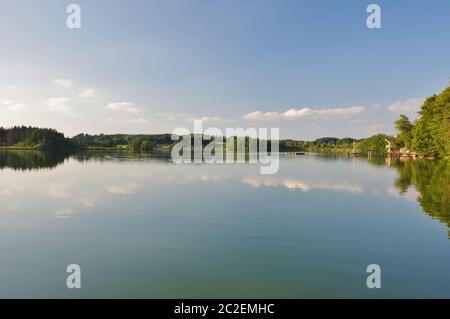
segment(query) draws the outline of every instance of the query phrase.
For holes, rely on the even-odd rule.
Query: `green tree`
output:
[[[400,115],[400,118],[396,121],[395,122],[395,127],[398,133],[396,141],[398,146],[400,147],[404,147],[409,150],[410,148],[411,150],[412,138],[412,133],[413,125],[410,121],[407,116],[403,115]]]
[[[370,151],[377,154],[382,154],[386,153],[387,149],[387,147],[386,149],[387,141],[385,140],[393,141],[393,137],[383,134],[377,134],[358,142],[358,149],[363,152],[368,152]]]
[[[64,134],[60,133],[53,129],[49,129],[23,126],[17,126],[10,128],[4,128],[0,127],[0,146],[7,147],[29,147],[43,149],[71,148],[75,146],[69,139],[65,138]]]
[[[422,155],[426,156],[449,157],[450,155],[450,87],[447,87],[441,94],[432,96],[426,99],[419,112],[420,117],[416,122],[412,131],[412,149]]]

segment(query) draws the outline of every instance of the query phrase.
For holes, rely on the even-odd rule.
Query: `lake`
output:
[[[450,253],[449,230],[450,204],[450,162],[425,160],[409,161],[322,156],[312,154],[281,158],[279,174],[261,176],[258,164],[174,164],[168,160],[128,154],[87,153],[72,155],[20,151],[0,153],[0,297],[53,298],[305,298],[319,297],[332,298],[450,297]],[[66,288],[66,267],[70,264],[80,264],[82,289]],[[381,268],[381,289],[368,289],[366,266],[377,263]]]

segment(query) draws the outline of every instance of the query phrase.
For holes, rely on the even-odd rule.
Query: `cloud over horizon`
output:
[[[134,103],[128,102],[112,102],[114,103],[110,103],[105,107],[108,109],[115,111],[123,112],[136,113],[140,112],[140,108]]]
[[[73,86],[74,85],[74,81],[70,79],[57,79],[53,80],[53,83],[58,86],[65,88],[69,88]]]
[[[410,98],[408,99],[394,102],[388,106],[388,110],[392,113],[405,113],[405,115],[416,115],[420,108],[423,104],[424,102],[424,98]]]
[[[265,112],[257,111],[245,114],[242,118],[246,120],[253,121],[267,121],[279,119],[288,119],[311,118],[320,118],[349,117],[358,114],[362,113],[366,108],[362,106],[352,106],[350,107],[329,108],[325,109],[312,109],[307,107],[299,109],[290,109],[282,113],[278,112]]]
[[[78,95],[79,97],[84,98],[92,98],[96,97],[96,93],[94,89],[89,88],[82,90]]]
[[[83,131],[93,133],[118,133],[151,134],[171,132],[175,127],[190,127],[196,119],[204,122],[204,128],[217,127],[224,131],[228,127],[257,127],[261,125],[281,128],[281,137],[310,140],[325,136],[343,137],[348,136],[359,138],[366,137],[376,133],[393,134],[393,123],[398,113],[416,112],[424,99],[414,98],[397,101],[391,104],[387,103],[375,104],[371,106],[359,106],[316,108],[309,107],[284,109],[273,106],[273,111],[263,112],[258,110],[248,113],[240,110],[252,110],[243,104],[239,110],[229,111],[223,108],[215,108],[219,113],[213,114],[210,110],[197,110],[193,108],[184,113],[179,105],[174,109],[170,106],[164,108],[152,99],[147,99],[143,105],[132,102],[133,94],[121,95],[119,91],[112,93],[98,85],[93,88],[89,84],[67,79],[58,82],[63,89],[55,91],[49,84],[56,84],[50,78],[37,90],[19,83],[20,87],[14,83],[4,83],[0,88],[0,106],[3,116],[3,121],[0,125],[19,125],[23,124],[50,127],[51,126],[71,136]],[[152,103],[152,109],[145,106]],[[69,89],[65,89],[69,85],[74,85]]]
[[[19,91],[19,87],[16,85],[8,85],[3,88],[3,91],[8,94],[17,94]]]

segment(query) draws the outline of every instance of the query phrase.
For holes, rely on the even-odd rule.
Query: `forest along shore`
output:
[[[405,115],[401,115],[395,123],[396,135],[376,134],[366,138],[358,139],[347,137],[348,138],[325,137],[310,141],[287,139],[279,140],[279,152],[306,152],[344,154],[351,156],[374,156],[420,158],[433,158],[450,159],[450,85],[441,94],[427,97],[418,113],[419,118],[412,123]],[[66,151],[87,150],[110,151],[124,151],[154,154],[169,154],[178,140],[172,140],[171,134],[101,134],[97,135],[81,134],[68,138],[54,129],[19,126],[9,128],[0,127],[0,150],[49,150]],[[244,143],[247,151],[250,141],[250,137],[211,137],[216,142],[222,144],[224,148],[231,141],[236,144]],[[212,141],[210,137],[204,139],[204,146]],[[268,141],[268,150],[270,151],[270,141]]]

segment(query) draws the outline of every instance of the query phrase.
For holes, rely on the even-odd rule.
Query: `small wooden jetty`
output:
[[[306,155],[305,154],[305,152],[286,152],[285,155],[290,156]]]

